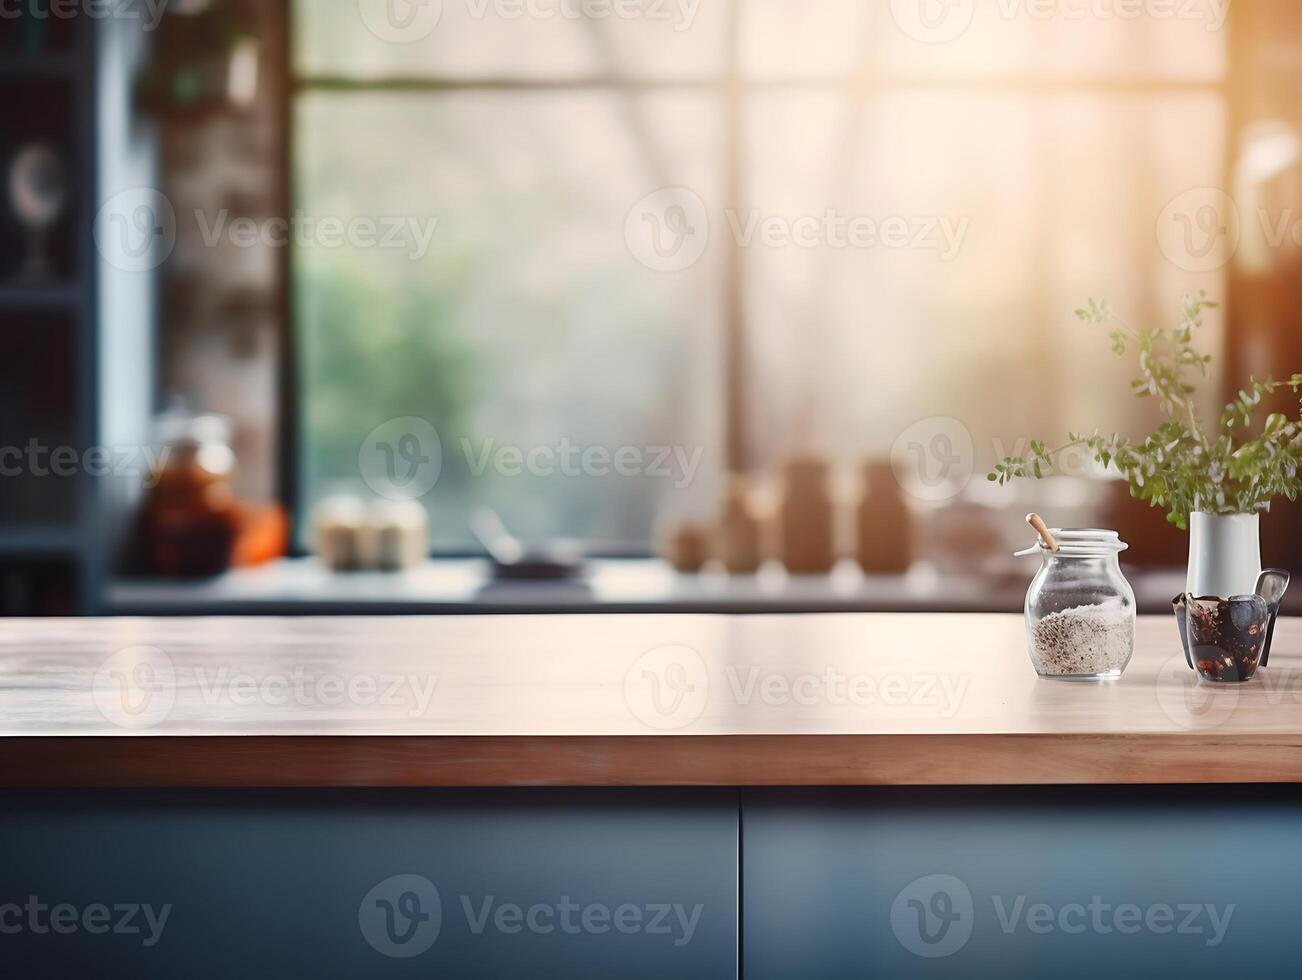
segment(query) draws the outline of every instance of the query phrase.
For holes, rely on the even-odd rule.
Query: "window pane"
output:
[[[850,76],[855,70],[870,38],[869,30],[873,20],[872,7],[859,0],[805,0],[799,4],[786,0],[740,0],[740,56],[743,73],[748,77],[766,79],[789,77],[822,78]]]
[[[1225,0],[1125,3],[1102,0],[1058,0],[1048,3],[1031,0],[894,0],[876,5],[878,20],[872,48],[884,69],[898,73],[949,76],[1039,73],[1071,80],[1144,78],[1149,79],[1213,80],[1224,76],[1228,4]]]
[[[883,0],[869,4],[847,0],[742,0],[742,63],[749,76],[760,78],[851,76],[863,55],[869,72],[886,75],[954,78],[1035,74],[1073,80],[1108,79],[1216,80],[1225,75],[1227,0],[1199,0],[1134,4],[1075,0]]]
[[[672,275],[639,262],[625,235],[626,220],[638,199],[663,186],[682,185],[718,199],[721,118],[715,97],[673,92],[630,98],[610,93],[478,93],[441,94],[311,93],[297,102],[297,202],[308,218],[438,221],[426,255],[410,229],[401,235],[402,248],[300,245],[295,253],[303,416],[301,461],[308,503],[336,489],[363,490],[358,451],[371,430],[391,419],[415,415],[435,425],[442,445],[442,470],[426,503],[436,547],[467,547],[469,512],[489,503],[525,538],[578,537],[597,545],[648,547],[658,514],[716,500],[723,457],[720,345],[721,245],[713,240],[691,266]],[[383,435],[401,452],[396,432]]]
[[[1076,321],[1071,312],[1089,297],[1107,298],[1133,325],[1173,324],[1181,294],[1204,288],[1214,297],[1224,297],[1224,272],[1189,273],[1167,261],[1158,245],[1156,224],[1165,204],[1189,189],[1218,184],[1224,149],[1222,110],[1215,96],[1004,96],[901,92],[875,100],[862,109],[836,96],[768,95],[753,98],[746,113],[747,180],[743,215],[777,219],[789,239],[756,236],[744,249],[747,321],[753,331],[753,392],[752,440],[769,464],[794,448],[814,445],[845,459],[888,454],[896,437],[919,419],[952,415],[972,431],[979,468],[992,464],[1001,440],[1058,435],[1095,426],[1133,431],[1147,406],[1127,395],[1134,360],[1112,356],[1106,337]],[[849,244],[845,223],[855,217],[877,222],[878,237]],[[1218,318],[1210,318],[1204,349],[1219,350]],[[811,240],[795,241],[798,220],[813,217]],[[902,233],[887,236],[888,218]]]
[[[297,67],[302,73],[377,78],[395,75],[483,78],[571,78],[618,75],[672,78],[717,76],[724,68],[727,5],[716,0],[435,0],[295,0]]]

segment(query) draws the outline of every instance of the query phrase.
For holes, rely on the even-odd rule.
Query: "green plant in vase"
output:
[[[1132,440],[1115,433],[1070,433],[1065,443],[1051,450],[1044,441],[1031,440],[1028,455],[1004,457],[987,479],[1003,486],[1018,478],[1038,479],[1051,474],[1058,456],[1068,450],[1085,446],[1104,467],[1112,467],[1128,482],[1132,495],[1166,511],[1168,520],[1182,529],[1192,529],[1188,590],[1196,595],[1228,596],[1253,592],[1260,572],[1259,516],[1279,496],[1294,502],[1302,489],[1302,418],[1272,412],[1257,427],[1256,412],[1265,397],[1281,390],[1302,391],[1302,374],[1294,374],[1286,381],[1252,379],[1222,413],[1214,429],[1204,423],[1194,401],[1196,379],[1206,377],[1211,356],[1201,353],[1193,344],[1207,310],[1217,307],[1203,293],[1185,298],[1179,324],[1172,329],[1134,329],[1117,319],[1108,303],[1091,300],[1075,314],[1080,321],[1108,329],[1115,354],[1138,354],[1139,375],[1130,385],[1137,397],[1158,399],[1165,420],[1143,440]]]

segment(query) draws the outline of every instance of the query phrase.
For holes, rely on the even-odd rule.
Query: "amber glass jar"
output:
[[[168,575],[196,577],[217,574],[229,568],[239,525],[238,509],[231,482],[235,468],[235,458],[230,446],[230,425],[223,417],[210,416],[168,416],[159,427],[162,446],[158,464],[153,473],[144,518],[147,556],[155,571]]]

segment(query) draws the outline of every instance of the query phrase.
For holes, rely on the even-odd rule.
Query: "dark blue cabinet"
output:
[[[1243,788],[1095,790],[1058,787],[1026,792],[983,790],[871,790],[835,793],[747,792],[743,799],[743,965],[748,980],[776,978],[925,977],[1181,977],[1296,977],[1302,967],[1302,931],[1298,924],[1297,883],[1302,875],[1302,803],[1293,792]]]
[[[9,794],[0,797],[0,962],[5,976],[258,977],[558,977],[731,978],[736,976],[737,796],[736,792],[452,792],[400,791]]]
[[[1302,880],[1302,795],[1297,790],[1238,787],[1116,789],[1051,787],[1038,789],[672,790],[24,792],[0,794],[0,961],[5,976],[318,977],[734,978],[963,977],[1294,977],[1302,960],[1302,930],[1296,927],[1295,881]]]

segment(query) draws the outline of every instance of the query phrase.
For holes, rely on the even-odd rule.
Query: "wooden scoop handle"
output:
[[[1035,513],[1027,514],[1026,521],[1031,527],[1036,530],[1045,544],[1051,552],[1057,553],[1061,547],[1050,531],[1041,517]]]

